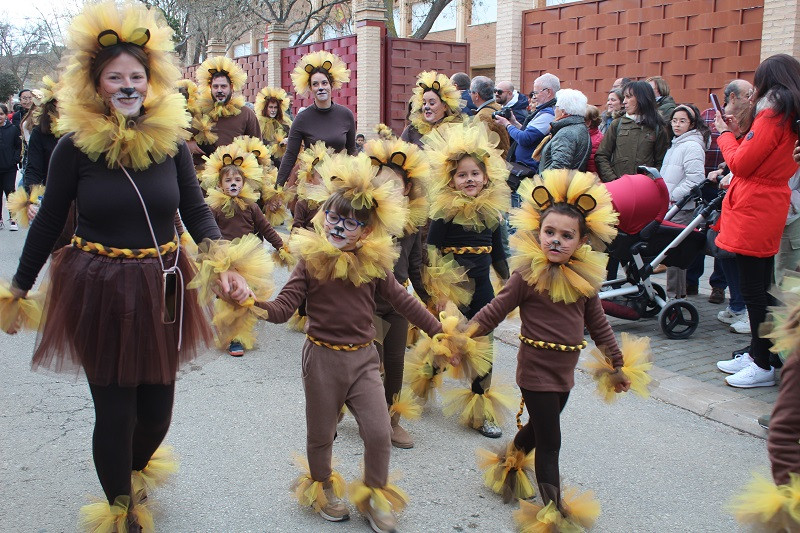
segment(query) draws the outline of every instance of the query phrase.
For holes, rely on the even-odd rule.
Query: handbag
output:
[[[507,183],[513,192],[516,192],[523,179],[534,177],[536,173],[533,169],[521,163],[515,162],[507,162],[507,166],[509,171],[509,176],[507,179]]]
[[[710,227],[706,234],[706,254],[718,259],[733,259],[737,256],[733,253],[722,249],[717,246],[715,242],[719,232]]]

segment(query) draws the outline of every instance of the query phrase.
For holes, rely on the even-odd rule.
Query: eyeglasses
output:
[[[672,124],[681,124],[681,125],[690,123],[690,120],[682,118],[673,118],[671,121]]]
[[[543,88],[543,89],[536,91],[538,90],[533,90],[530,94],[531,97],[535,97],[540,93],[541,93],[546,90],[548,90],[547,88]]]
[[[366,224],[353,218],[342,217],[336,213],[327,209],[325,212],[325,218],[328,223],[332,225],[337,225],[341,220],[344,229],[351,232],[356,231],[360,227],[365,226]]]

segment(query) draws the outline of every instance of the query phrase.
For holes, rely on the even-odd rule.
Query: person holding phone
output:
[[[725,380],[729,386],[745,388],[774,386],[775,376],[770,361],[771,341],[760,336],[760,325],[765,320],[768,306],[777,304],[768,292],[774,280],[774,260],[779,248],[789,209],[791,193],[787,183],[798,168],[791,155],[798,137],[794,123],[800,116],[800,61],[786,54],[776,54],[759,64],[754,77],[754,91],[750,99],[754,105],[755,117],[749,132],[743,135],[738,122],[730,115],[716,114],[715,125],[720,134],[717,142],[733,176],[723,203],[717,247],[735,253],[740,276],[740,287],[748,311],[751,333],[750,351],[717,363],[718,370],[730,374]]]

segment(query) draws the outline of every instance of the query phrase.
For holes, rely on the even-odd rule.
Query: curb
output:
[[[650,372],[655,385],[651,388],[651,397],[662,402],[690,411],[702,417],[722,424],[765,440],[768,432],[757,424],[757,417],[772,412],[772,405],[762,401],[746,397],[721,387],[705,383],[656,366]],[[494,332],[495,339],[511,346],[519,347],[520,343],[517,335],[519,330],[519,319],[506,319]],[[588,349],[595,347],[590,339]],[[585,372],[579,365],[577,370]],[[581,361],[586,356],[582,354]]]

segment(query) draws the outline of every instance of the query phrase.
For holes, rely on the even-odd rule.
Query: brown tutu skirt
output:
[[[198,351],[208,347],[214,341],[210,325],[210,311],[199,306],[195,290],[184,290],[182,347],[177,351],[181,300],[174,324],[163,324],[162,275],[158,258],[134,259],[112,258],[83,251],[71,246],[66,246],[53,254],[48,291],[32,364],[34,370],[42,369],[60,373],[78,373],[83,368],[90,384],[98,385],[136,386],[142,384],[169,384],[174,382],[179,365],[195,358]],[[179,267],[187,285],[197,270],[184,252],[179,254]],[[174,254],[168,254],[163,257],[166,266],[174,264]]]

